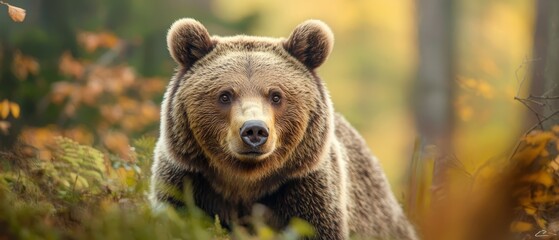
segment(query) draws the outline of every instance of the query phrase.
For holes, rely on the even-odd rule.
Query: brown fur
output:
[[[301,218],[314,225],[319,239],[347,239],[350,233],[363,236],[402,239],[416,239],[415,234],[391,192],[380,166],[370,153],[361,137],[342,117],[334,114],[328,92],[314,70],[324,62],[333,47],[333,36],[329,28],[321,21],[309,20],[296,27],[289,39],[280,39],[246,36],[224,37],[210,36],[201,24],[191,19],[182,19],[172,25],[167,38],[170,53],[180,66],[166,91],[162,107],[161,133],[155,152],[151,192],[152,203],[157,206],[164,202],[181,207],[180,195],[185,181],[192,182],[195,204],[212,216],[217,214],[227,225],[246,217],[254,204],[262,204],[269,209],[268,224],[277,228],[284,227],[293,216]],[[265,144],[260,147],[262,154],[257,156],[243,154],[246,145],[239,139],[239,128],[245,121],[254,119],[264,121],[270,133]],[[231,96],[231,103],[224,103],[218,99],[224,94]],[[272,103],[270,99],[275,95],[281,96],[280,103]]]

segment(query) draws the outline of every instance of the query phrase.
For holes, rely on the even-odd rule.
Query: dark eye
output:
[[[276,93],[272,95],[271,99],[272,103],[277,104],[279,104],[281,101],[281,96],[278,94]]]
[[[228,93],[224,93],[219,96],[219,101],[224,104],[227,104],[231,103],[231,95]]]

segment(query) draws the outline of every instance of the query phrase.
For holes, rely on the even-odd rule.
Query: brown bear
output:
[[[318,77],[316,70],[327,58],[333,47],[333,34],[327,25],[317,20],[308,20],[297,26],[288,39],[247,36],[220,37],[210,36],[203,25],[192,19],[180,19],[172,25],[167,36],[168,50],[179,66],[166,91],[162,105],[160,136],[155,151],[150,199],[154,206],[160,206],[164,203],[177,207],[182,206],[181,191],[187,181],[191,187],[195,204],[211,216],[218,215],[226,226],[249,216],[254,205],[259,204],[267,207],[266,223],[278,230],[285,226],[291,218],[298,217],[314,225],[316,239],[347,239],[352,235],[389,239],[418,239],[392,192],[377,159],[370,153],[364,140],[344,118],[333,111],[331,100],[322,80]]]

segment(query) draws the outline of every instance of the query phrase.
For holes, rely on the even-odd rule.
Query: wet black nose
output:
[[[269,134],[268,129],[266,125],[263,121],[259,120],[249,120],[244,123],[240,130],[241,139],[242,139],[244,143],[252,147],[257,147],[263,145],[267,140]]]

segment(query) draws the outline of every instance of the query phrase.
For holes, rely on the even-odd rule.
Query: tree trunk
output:
[[[427,144],[434,144],[444,151],[450,150],[451,146],[450,141],[453,122],[452,102],[453,88],[453,66],[452,51],[453,47],[452,40],[453,26],[452,15],[452,1],[444,0],[418,0],[418,22],[419,58],[418,73],[413,96],[413,102],[419,134],[423,138],[423,142]]]
[[[416,79],[411,100],[419,136],[414,153],[411,169],[408,204],[412,219],[419,221],[434,217],[432,213],[437,212],[432,210],[438,205],[438,200],[446,180],[445,176],[448,166],[448,155],[452,152],[453,108],[454,73],[453,54],[453,33],[454,25],[452,0],[417,0],[418,39],[419,59]],[[424,237],[434,239],[442,239],[429,227],[424,226],[423,231]],[[438,150],[434,155],[431,145],[435,145]],[[427,196],[431,196],[431,202],[424,202]],[[430,205],[431,210],[424,209]],[[427,179],[431,179],[430,174],[432,174],[432,182]]]
[[[546,62],[544,73],[545,84],[544,82],[545,90],[544,97],[550,98],[547,102],[544,112],[544,116],[550,116],[557,113],[559,110],[559,1],[555,0],[540,0],[539,2],[545,1],[549,2],[549,16],[547,53]],[[548,121],[548,125],[553,124],[559,124],[559,115],[554,115],[556,116]]]
[[[539,0],[536,4],[537,13],[536,18],[532,57],[534,60],[532,66],[531,91],[532,99],[540,104],[532,105],[533,109],[537,109],[537,117],[533,112],[529,112],[527,123],[531,126],[539,121],[543,121],[541,127],[547,129],[551,126],[558,123],[559,115],[557,112],[559,109],[559,31],[559,1],[553,0]]]

